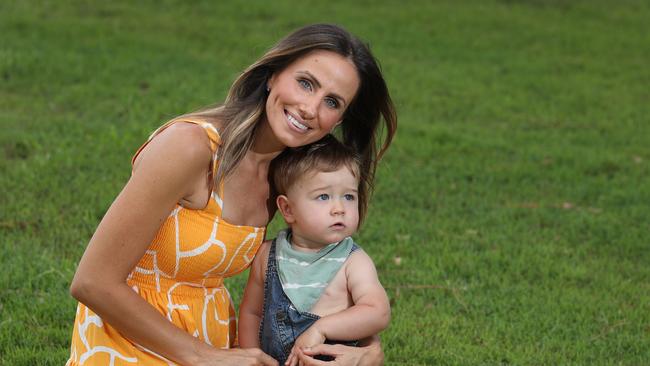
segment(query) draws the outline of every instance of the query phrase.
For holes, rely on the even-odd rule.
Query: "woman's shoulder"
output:
[[[208,165],[212,158],[211,142],[209,137],[202,126],[191,123],[173,123],[150,139],[146,145],[140,150],[134,160],[134,171],[143,161],[164,160],[174,165],[183,164],[188,164],[183,169],[193,169],[191,168],[204,169]]]
[[[208,141],[208,137],[205,131],[207,127],[200,124],[182,121],[177,121],[159,133],[160,137],[166,136],[167,142],[178,144],[182,146],[192,144],[204,144]]]
[[[193,125],[201,127],[208,136],[211,141],[217,145],[221,144],[220,132],[223,127],[223,122],[218,118],[214,116],[195,114],[189,114],[177,117],[168,123],[168,125]]]

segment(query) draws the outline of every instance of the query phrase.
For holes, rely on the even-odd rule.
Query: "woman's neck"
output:
[[[249,151],[256,155],[260,160],[267,159],[269,162],[283,151],[287,147],[278,140],[271,128],[265,116],[263,118],[256,129],[252,145]]]
[[[266,179],[269,165],[272,160],[284,150],[285,146],[279,143],[270,129],[267,122],[264,120],[259,123],[258,129],[256,129],[252,145],[240,162],[238,170],[254,171],[263,178]]]

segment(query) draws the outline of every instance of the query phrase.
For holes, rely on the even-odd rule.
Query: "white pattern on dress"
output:
[[[85,335],[86,331],[90,325],[94,325],[98,327],[103,327],[103,320],[97,315],[89,315],[89,310],[86,306],[85,311],[85,320],[79,327],[79,335],[87,351],[82,354],[79,359],[79,363],[83,366],[87,359],[98,353],[108,353],[110,357],[110,366],[114,366],[115,358],[119,358],[127,362],[132,363],[138,362],[136,357],[126,357],[110,347],[102,346],[97,346],[91,347]]]

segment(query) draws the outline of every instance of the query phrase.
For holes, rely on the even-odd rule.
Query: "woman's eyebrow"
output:
[[[306,75],[313,81],[316,86],[316,87],[320,88],[322,86],[321,85],[318,79],[310,72],[306,70],[303,70],[298,72]],[[331,93],[331,95],[335,98],[340,100],[344,105],[347,104],[346,99],[341,96],[335,93]]]

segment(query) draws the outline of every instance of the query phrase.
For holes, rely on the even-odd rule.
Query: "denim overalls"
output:
[[[276,251],[276,241],[273,240],[269,253],[265,282],[263,316],[261,321],[259,337],[262,350],[283,365],[289,355],[297,337],[310,327],[320,316],[295,309],[291,302],[284,292],[277,272]],[[329,340],[325,343],[340,343],[353,346],[357,345],[357,341],[347,342],[330,342]],[[316,358],[323,360],[333,360],[324,356]],[[359,248],[354,244],[351,253]]]

